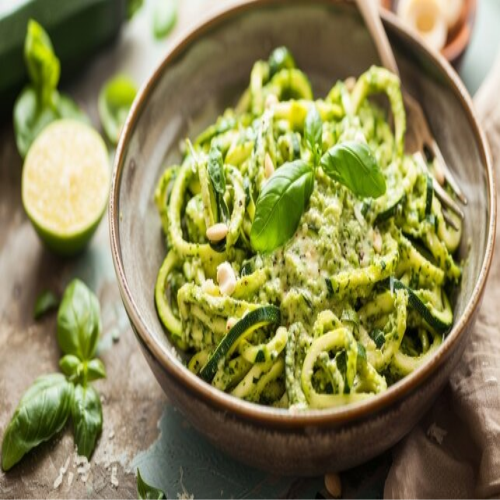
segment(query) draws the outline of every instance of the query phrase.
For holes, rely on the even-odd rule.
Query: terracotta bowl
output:
[[[451,28],[448,33],[446,43],[441,52],[444,57],[455,67],[459,67],[471,39],[471,35],[475,21],[477,6],[477,0],[464,0],[462,9],[458,21]],[[397,4],[399,0],[381,0],[381,5],[385,8],[392,12],[396,11]]]
[[[336,80],[359,74],[378,61],[372,41],[352,3],[338,0],[241,0],[215,14],[178,40],[138,95],[123,132],[116,156],[110,206],[110,225],[112,252],[122,299],[142,350],[157,379],[170,399],[193,425],[214,444],[237,459],[276,473],[311,475],[348,468],[372,458],[392,446],[408,432],[438,396],[467,344],[480,302],[492,256],[496,211],[493,172],[484,136],[474,116],[470,98],[455,73],[442,57],[430,53],[395,20],[384,18],[385,26],[394,45],[404,85],[422,104],[436,138],[468,198],[461,255],[466,259],[463,279],[454,300],[455,326],[442,346],[429,362],[382,394],[363,403],[336,409],[297,414],[241,401],[213,388],[189,372],[174,349],[156,314],[153,291],[157,272],[166,253],[159,219],[153,201],[154,186],[164,166],[179,161],[178,142],[186,136],[192,137],[216,118],[247,85],[252,64],[259,58],[266,58],[274,46],[285,45],[291,49],[299,65],[310,76],[316,95],[324,95]]]

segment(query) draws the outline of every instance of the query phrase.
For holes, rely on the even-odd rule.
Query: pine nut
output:
[[[267,180],[268,179],[273,175],[273,174],[275,170],[273,162],[269,154],[267,153],[266,152],[264,165],[265,169],[264,173]]]
[[[209,227],[206,232],[206,237],[212,242],[218,242],[224,239],[227,235],[229,228],[225,223],[218,223]]]
[[[342,492],[342,488],[340,476],[336,473],[329,473],[325,475],[325,486],[328,492],[332,497],[337,499],[341,497]]]
[[[217,268],[217,279],[221,293],[224,295],[230,295],[234,292],[236,284],[236,277],[234,271],[228,261],[221,263]]]

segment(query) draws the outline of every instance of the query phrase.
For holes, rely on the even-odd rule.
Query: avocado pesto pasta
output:
[[[405,155],[406,119],[398,76],[374,66],[356,80],[337,81],[325,98],[314,98],[308,77],[298,69],[290,52],[282,46],[273,52],[268,61],[257,61],[251,72],[249,85],[234,108],[228,110],[191,142],[187,139],[181,164],[167,167],[157,185],[155,197],[165,235],[167,252],[156,281],[155,298],[158,315],[176,346],[188,354],[188,368],[214,387],[245,400],[283,408],[312,409],[336,407],[376,396],[424,363],[440,345],[454,320],[448,295],[461,278],[461,268],[453,256],[461,240],[461,218],[444,212],[434,192],[433,164],[420,154]],[[378,93],[388,97],[390,114],[369,98]]]

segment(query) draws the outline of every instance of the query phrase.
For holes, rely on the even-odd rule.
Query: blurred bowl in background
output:
[[[466,50],[470,42],[472,31],[474,26],[477,8],[477,0],[462,0],[462,5],[459,13],[452,25],[449,28],[444,46],[440,52],[455,68],[458,68],[462,60]],[[407,0],[379,0],[381,5],[387,10],[396,15],[401,3]],[[406,26],[409,23],[399,16],[397,16]],[[448,0],[444,0],[449,6],[454,2]],[[422,2],[422,0],[415,0],[415,2]]]

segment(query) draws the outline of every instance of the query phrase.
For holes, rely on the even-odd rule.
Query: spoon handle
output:
[[[355,0],[359,10],[370,33],[373,39],[383,66],[387,69],[399,76],[399,70],[389,41],[381,20],[379,12],[377,2],[373,0]]]

